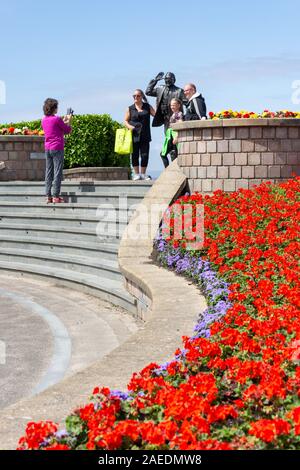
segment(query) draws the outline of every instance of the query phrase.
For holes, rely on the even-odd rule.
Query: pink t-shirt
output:
[[[42,120],[42,127],[44,131],[45,135],[45,150],[64,150],[64,134],[69,134],[72,130],[70,126],[64,123],[63,118],[53,115],[51,116],[45,116]]]

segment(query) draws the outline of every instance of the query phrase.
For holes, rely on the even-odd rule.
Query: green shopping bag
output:
[[[132,131],[126,128],[116,129],[115,146],[114,151],[119,154],[122,155],[126,155],[131,154],[133,150]]]
[[[165,135],[165,141],[164,139],[163,147],[161,152],[161,156],[165,156],[167,155],[169,150],[169,146],[174,138],[177,137],[178,133],[171,128],[168,128]]]

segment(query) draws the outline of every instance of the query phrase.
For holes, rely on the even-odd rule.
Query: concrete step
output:
[[[95,276],[99,275],[111,280],[122,279],[122,276],[119,270],[117,259],[113,260],[109,260],[105,258],[101,258],[99,255],[95,257],[85,257],[78,255],[69,255],[67,256],[63,253],[55,253],[43,251],[6,248],[1,248],[0,255],[0,261],[7,262],[13,262],[25,264],[34,264],[60,270],[67,270]]]
[[[96,183],[75,181],[64,182],[62,186],[62,195],[66,202],[61,204],[45,204],[44,182],[13,182],[0,182],[0,269],[24,273],[31,276],[45,276],[53,278],[61,283],[84,290],[120,306],[136,314],[135,301],[126,291],[123,285],[123,278],[119,270],[117,254],[120,239],[136,206],[152,186],[152,182],[113,181]]]
[[[107,206],[96,204],[67,203],[61,204],[45,204],[44,202],[16,201],[8,201],[0,200],[0,212],[11,213],[18,212],[35,213],[37,212],[46,214],[50,217],[55,214],[74,214],[85,217],[86,216],[96,216],[104,210],[113,212],[117,210],[117,217],[124,217],[124,213],[128,213],[130,215],[135,209],[135,204],[127,205],[125,206],[117,204],[113,206]]]
[[[1,235],[6,236],[13,234],[13,236],[23,237],[26,236],[38,238],[45,238],[57,240],[65,239],[71,241],[76,241],[86,243],[97,243],[110,242],[115,243],[117,240],[119,242],[122,235],[122,227],[120,227],[120,231],[114,230],[112,224],[106,232],[102,231],[102,233],[96,233],[95,229],[91,229],[74,227],[62,227],[60,226],[58,231],[57,226],[45,226],[36,224],[29,226],[25,224],[7,224],[1,223],[0,227],[1,229]]]
[[[88,216],[84,216],[69,214],[49,214],[41,212],[30,213],[22,212],[0,212],[0,229],[3,224],[12,226],[15,224],[20,224],[28,226],[29,228],[36,224],[48,227],[55,226],[58,231],[60,227],[70,228],[79,227],[93,230],[98,233],[102,233],[102,231],[117,229],[118,230],[124,230],[128,222],[128,220],[126,212],[123,213],[123,220],[119,220],[117,211],[111,211],[101,210],[103,211],[98,211],[99,217]]]
[[[136,312],[135,301],[126,291],[123,285],[123,282],[118,280],[110,280],[104,277],[85,274],[68,270],[58,269],[51,267],[12,261],[6,261],[0,260],[0,269],[3,270],[29,274],[35,277],[49,277],[59,282],[59,284],[66,285],[73,288],[79,289],[83,291],[99,297],[112,303],[120,306],[135,314]]]
[[[62,184],[62,191],[74,193],[79,192],[91,192],[95,193],[100,192],[108,194],[117,194],[122,193],[129,194],[133,193],[138,194],[142,197],[151,187],[153,183],[152,181],[138,181],[134,182],[129,180],[125,181],[107,181],[91,182],[69,181],[64,181]],[[32,182],[15,181],[11,182],[0,182],[0,191],[11,191],[24,194],[26,192],[36,192],[42,195],[45,193],[45,186],[44,182]]]
[[[41,252],[62,253],[67,256],[77,255],[90,257],[103,259],[102,258],[113,260],[117,260],[118,248],[118,243],[84,243],[81,241],[58,240],[43,238],[37,238],[28,236],[22,237],[18,237],[13,234],[10,236],[3,236],[0,229],[0,251],[4,248],[27,250],[32,250]]]
[[[118,207],[120,203],[120,198],[124,202],[125,197],[129,205],[138,203],[143,199],[143,194],[133,193],[134,194],[118,193],[114,193],[110,194],[106,192],[99,192],[95,193],[85,192],[78,192],[74,193],[62,191],[61,195],[67,203],[72,203],[93,204],[97,205],[104,204],[109,204],[114,207]],[[0,187],[0,201],[25,202],[27,201],[33,203],[43,203],[46,197],[41,193],[30,191],[23,193],[11,190],[9,191],[4,191]]]

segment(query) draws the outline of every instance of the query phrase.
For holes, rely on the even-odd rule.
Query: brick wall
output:
[[[45,169],[44,148],[44,137],[36,136],[0,136],[0,162],[3,162],[4,167],[0,172],[0,181],[21,180],[39,181],[44,180]]]
[[[44,142],[44,137],[38,136],[0,136],[0,181],[20,180],[43,181],[45,177],[45,165]],[[81,168],[65,170],[63,175],[68,179],[93,180],[128,180],[129,176],[129,169],[125,167],[107,167],[103,168]]]
[[[64,170],[64,179],[73,180],[90,181],[94,181],[125,180],[129,180],[129,169],[125,167],[87,167],[85,168],[77,168]]]
[[[178,132],[179,150],[178,163],[189,180],[190,191],[198,191],[206,193],[219,189],[229,192],[242,188],[247,189],[264,181],[276,182],[288,178],[294,173],[300,176],[300,119],[228,119],[230,120],[200,121],[195,121],[180,123],[173,126]]]

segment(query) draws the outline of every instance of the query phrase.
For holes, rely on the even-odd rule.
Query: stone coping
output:
[[[178,131],[183,130],[202,128],[229,127],[264,126],[300,126],[300,119],[294,118],[257,118],[253,119],[249,118],[242,118],[238,119],[228,119],[212,120],[208,119],[206,120],[186,121],[177,123],[172,125],[173,129]]]
[[[123,236],[119,252],[119,261],[122,272],[142,289],[146,289],[152,299],[151,315],[141,328],[125,342],[105,357],[88,367],[37,395],[23,400],[0,411],[0,450],[15,449],[19,438],[23,435],[28,421],[51,420],[62,424],[67,415],[80,405],[86,404],[95,386],[107,386],[113,389],[125,389],[132,375],[153,361],[160,364],[172,359],[177,348],[181,346],[182,335],[191,335],[199,313],[206,309],[206,303],[198,288],[187,280],[164,268],[154,265],[151,260],[153,234],[159,228],[153,223],[147,240],[130,240]],[[153,204],[158,203],[167,206],[182,190],[187,180],[175,160],[155,182],[144,198],[144,203],[148,208]],[[131,225],[137,223],[137,218],[130,220]]]
[[[129,168],[125,167],[80,167],[76,168],[66,169],[64,171],[65,176],[69,175],[81,173],[94,173],[112,171],[125,170],[129,171]]]
[[[32,135],[0,135],[0,142],[12,141],[13,140],[15,142],[27,142],[33,140],[39,142],[43,142],[44,140],[44,136]]]
[[[173,274],[154,265],[151,259],[153,248],[153,240],[156,236],[160,220],[149,218],[151,211],[156,205],[160,207],[161,215],[168,208],[171,202],[181,195],[187,183],[187,179],[179,167],[176,159],[160,176],[139,205],[124,232],[120,243],[118,255],[120,269],[126,280],[126,286],[130,293],[138,300],[144,296],[150,300],[148,310],[142,317],[146,320],[150,318],[164,319],[161,312],[168,312],[170,308],[176,317],[182,315],[187,317],[199,307],[200,303],[205,304],[204,297],[191,292],[185,280]],[[143,235],[134,239],[129,235],[139,233]],[[141,294],[137,297],[137,289]],[[147,237],[143,236],[147,232]]]

